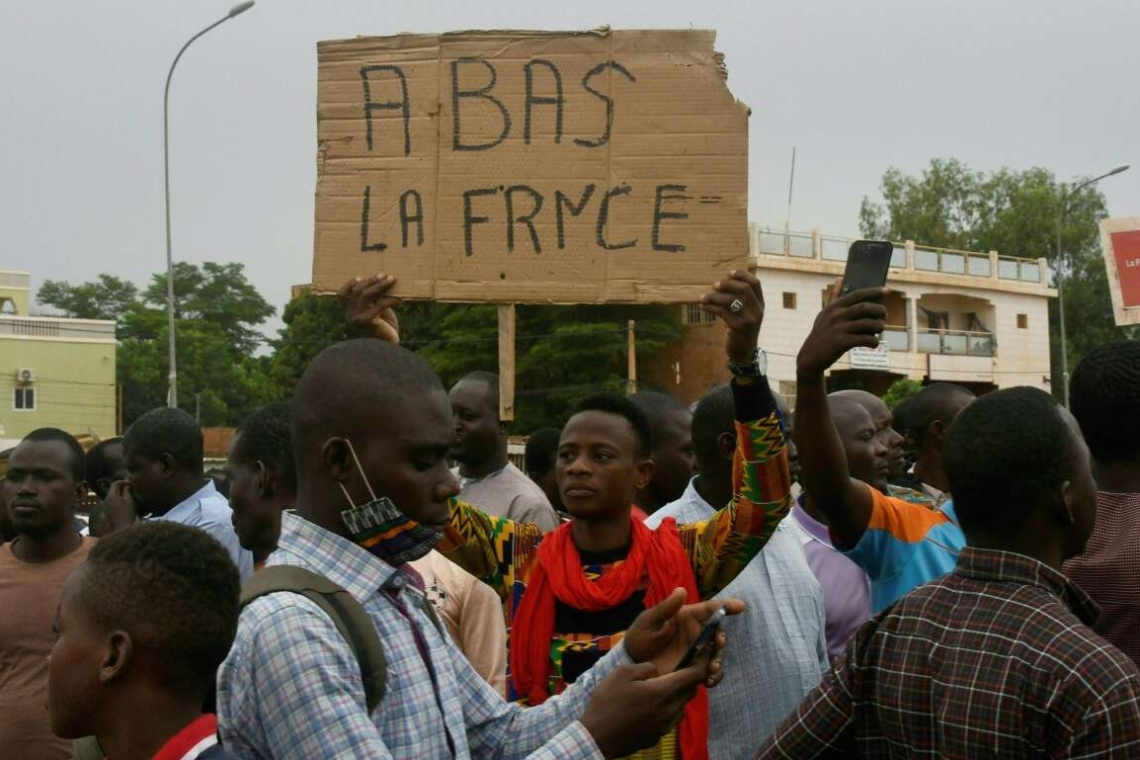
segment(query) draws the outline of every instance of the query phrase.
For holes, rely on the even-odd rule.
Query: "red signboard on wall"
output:
[[[1140,308],[1140,230],[1124,232],[1118,232],[1111,235],[1113,251],[1121,293],[1122,307],[1127,308]]]
[[[1101,222],[1101,240],[1116,325],[1129,325],[1140,324],[1140,217],[1107,219]]]

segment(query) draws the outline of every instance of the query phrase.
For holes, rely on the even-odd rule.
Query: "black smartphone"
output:
[[[850,247],[840,295],[845,295],[861,289],[883,287],[886,281],[894,248],[893,244],[888,241],[857,240]]]
[[[677,672],[692,665],[701,652],[712,640],[720,624],[727,615],[727,608],[722,606],[713,613],[704,624],[698,636],[680,661],[676,668]]]

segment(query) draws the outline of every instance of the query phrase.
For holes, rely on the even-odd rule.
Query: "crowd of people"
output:
[[[589,395],[562,425],[529,434],[523,470],[510,461],[496,375],[474,372],[447,390],[426,360],[401,346],[392,277],[353,279],[339,292],[348,319],[368,336],[331,345],[312,360],[289,401],[258,409],[237,428],[220,478],[205,470],[202,431],[181,409],[157,408],[88,451],[63,430],[37,429],[0,457],[0,757],[4,760],[310,760],[314,758],[634,758],[638,760],[861,757],[1140,758],[1140,341],[1114,342],[1092,351],[1073,372],[1068,410],[1039,389],[1009,388],[980,396],[956,384],[932,383],[893,409],[865,390],[828,391],[827,372],[849,349],[876,346],[887,317],[880,288],[836,296],[823,309],[797,357],[796,399],[781,399],[770,390],[759,336],[765,313],[761,283],[748,271],[734,271],[712,287],[699,305],[723,321],[730,383],[710,389],[691,409],[663,392]],[[97,505],[81,524],[76,510],[93,492]],[[706,621],[726,616],[705,643]]]

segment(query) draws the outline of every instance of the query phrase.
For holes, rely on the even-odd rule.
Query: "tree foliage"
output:
[[[1114,338],[1138,334],[1115,326],[1099,240],[1098,222],[1107,215],[1104,197],[1094,185],[1071,192],[1076,183],[1058,183],[1051,172],[1038,167],[1019,172],[1005,168],[989,173],[974,171],[957,159],[935,159],[917,177],[892,167],[883,174],[880,188],[881,202],[864,197],[860,211],[860,226],[863,236],[897,241],[912,240],[925,245],[975,251],[997,251],[1003,255],[1033,259],[1046,258],[1054,272],[1063,267],[1065,278],[1065,310],[1070,368],[1091,348]],[[1058,395],[1063,387],[1060,369],[1059,311],[1056,299],[1050,303],[1051,354],[1053,365],[1052,387]],[[1062,198],[1066,207],[1061,231],[1062,261],[1057,261],[1056,224],[1061,214]]]
[[[37,301],[41,304],[52,307],[69,317],[83,319],[116,320],[130,308],[136,305],[138,300],[138,288],[132,283],[107,274],[101,274],[95,281],[72,286],[66,281],[45,280],[37,292]]]
[[[175,304],[180,406],[199,415],[203,425],[236,425],[258,405],[289,398],[308,364],[328,344],[359,336],[348,324],[337,299],[307,293],[287,304],[277,338],[267,341],[255,329],[274,311],[246,279],[241,264],[178,264],[175,268]],[[603,390],[622,392],[626,384],[627,320],[636,319],[638,360],[647,362],[667,341],[681,336],[676,308],[644,306],[521,306],[516,307],[516,429],[523,432],[546,426],[560,426],[582,397]],[[71,317],[115,319],[119,328],[118,381],[123,387],[125,423],[166,402],[168,366],[165,272],[154,275],[145,291],[109,275],[74,286],[64,282],[46,283],[38,299]],[[498,370],[498,323],[496,306],[411,302],[399,307],[402,344],[431,361],[447,387],[472,370]],[[258,348],[267,343],[270,351],[257,356]]]
[[[887,391],[883,396],[883,400],[887,407],[892,411],[900,404],[907,399],[917,394],[922,388],[922,384],[903,376],[890,385]]]
[[[179,406],[200,417],[202,425],[232,425],[272,397],[266,360],[253,355],[263,339],[255,328],[275,312],[244,276],[243,264],[205,264],[200,266],[178,262],[175,267],[176,319],[175,330],[178,361]],[[66,282],[47,281],[39,291],[36,299],[70,317],[115,320],[118,334],[117,379],[123,390],[123,418],[127,425],[146,411],[165,404],[169,371],[165,273],[154,274],[149,287],[141,293],[135,285],[104,273],[94,281],[73,286]]]

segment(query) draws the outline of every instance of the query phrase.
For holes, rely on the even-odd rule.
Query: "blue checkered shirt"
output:
[[[751,760],[759,746],[820,682],[829,665],[826,645],[823,591],[808,565],[800,540],[788,517],[782,521],[760,553],[717,595],[723,598],[737,598],[745,602],[745,612],[723,624],[729,641],[723,655],[725,674],[723,682],[709,693],[709,757],[718,760]],[[680,499],[658,510],[646,520],[647,527],[656,528],[665,517],[674,517],[680,525],[711,519],[716,510],[698,493],[694,477]]]
[[[317,606],[298,594],[278,593],[259,598],[243,610],[234,646],[218,674],[218,714],[222,744],[244,760],[310,760],[408,758],[427,760],[450,758],[448,731],[458,760],[470,758],[602,758],[591,737],[579,721],[593,687],[618,665],[632,661],[620,646],[562,695],[532,709],[508,703],[476,673],[451,640],[437,630],[423,611],[424,598],[408,585],[408,577],[355,544],[288,512],[284,517],[279,547],[266,564],[289,564],[312,570],[340,585],[364,605],[379,633],[388,662],[387,692],[380,706],[369,715],[357,660],[329,618]],[[428,668],[418,650],[412,628],[413,623],[422,635],[432,667]],[[401,612],[393,598],[400,600],[413,621]]]

